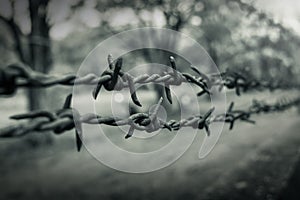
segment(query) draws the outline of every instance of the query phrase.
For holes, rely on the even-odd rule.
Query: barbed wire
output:
[[[48,87],[56,85],[61,85],[72,86],[77,84],[96,85],[92,93],[93,98],[96,99],[103,86],[107,91],[120,90],[127,87],[130,91],[132,100],[137,106],[142,106],[137,97],[135,89],[137,84],[160,83],[164,85],[166,96],[169,102],[172,103],[172,99],[170,89],[171,85],[180,85],[185,82],[191,83],[202,90],[196,95],[211,94],[212,87],[219,87],[219,91],[225,87],[229,89],[235,89],[237,95],[241,95],[241,91],[268,89],[270,90],[281,89],[300,88],[298,84],[272,80],[273,81],[264,81],[258,80],[247,74],[247,76],[241,72],[227,70],[226,72],[207,75],[194,66],[190,68],[197,74],[182,73],[178,71],[174,57],[170,56],[171,71],[166,71],[161,74],[145,74],[135,77],[126,72],[122,71],[122,57],[114,60],[110,54],[108,57],[108,68],[99,76],[92,74],[88,74],[82,77],[78,77],[74,75],[54,76],[48,75],[34,71],[25,65],[11,65],[4,69],[0,69],[0,94],[5,95],[13,94],[19,87]],[[34,111],[23,114],[11,116],[11,119],[19,120],[28,119],[28,122],[10,126],[0,129],[0,137],[16,137],[26,135],[33,132],[53,131],[54,133],[59,134],[75,128],[77,149],[79,151],[82,145],[82,124],[102,124],[110,126],[130,126],[129,130],[125,138],[131,137],[135,130],[150,132],[156,131],[160,129],[167,129],[171,131],[176,131],[184,127],[191,127],[195,129],[205,129],[207,135],[211,135],[209,127],[212,123],[219,122],[229,123],[231,130],[237,120],[251,123],[255,123],[251,118],[253,114],[266,113],[286,110],[292,106],[300,104],[300,98],[290,99],[285,99],[278,101],[273,104],[268,104],[262,101],[253,101],[253,103],[248,109],[242,110],[233,109],[235,103],[231,103],[226,113],[213,115],[214,108],[209,109],[204,115],[195,115],[185,119],[179,120],[171,120],[166,122],[158,118],[157,114],[159,107],[163,102],[163,98],[161,98],[152,113],[136,113],[131,115],[124,119],[111,116],[103,116],[91,113],[81,115],[76,109],[71,107],[72,94],[66,98],[63,108],[54,112],[45,110],[39,111]]]
[[[178,71],[174,57],[170,56],[170,63],[173,71],[166,71],[161,74],[145,74],[135,77],[126,72],[122,71],[122,57],[114,61],[110,54],[108,57],[108,67],[99,77],[95,74],[88,74],[82,77],[78,77],[75,75],[61,75],[57,76],[44,74],[33,70],[27,66],[18,64],[14,64],[0,70],[0,95],[11,95],[15,93],[18,88],[27,87],[27,88],[40,87],[50,87],[56,85],[72,86],[81,84],[92,85],[96,85],[96,86],[91,95],[96,99],[102,87],[103,87],[108,91],[117,90],[121,90],[124,88],[129,88],[132,100],[137,106],[142,106],[138,99],[135,88],[139,84],[155,83],[164,85],[167,99],[172,105],[172,99],[170,89],[170,85],[180,85],[183,83],[191,83],[202,90],[196,95],[201,96],[205,94],[210,95],[212,87],[219,87],[219,91],[225,87],[228,89],[235,89],[237,95],[241,95],[241,91],[245,92],[252,89],[261,90],[268,89],[272,91],[276,89],[287,89],[300,88],[300,83],[283,82],[282,80],[258,80],[246,73],[229,70],[225,72],[207,75],[203,73],[195,66],[191,66],[192,71],[196,72],[196,76],[189,73],[182,73]]]
[[[271,104],[264,101],[253,100],[251,106],[246,109],[234,109],[234,103],[232,102],[225,113],[213,115],[215,108],[213,107],[207,111],[204,115],[195,115],[186,119],[176,120],[171,120],[166,122],[157,117],[158,110],[164,98],[160,99],[153,112],[145,113],[135,113],[124,119],[110,116],[106,117],[91,113],[81,115],[75,108],[71,108],[71,101],[72,95],[69,95],[66,99],[63,108],[55,112],[45,111],[34,111],[22,114],[11,116],[11,119],[20,120],[29,119],[29,122],[19,124],[10,126],[0,129],[0,138],[20,137],[35,132],[52,131],[56,134],[60,134],[72,129],[75,128],[75,134],[76,138],[77,150],[80,151],[82,144],[83,133],[82,128],[82,124],[101,124],[111,126],[130,126],[129,130],[125,137],[128,138],[132,136],[135,130],[150,132],[158,131],[160,129],[167,129],[170,131],[176,131],[185,127],[191,127],[195,129],[204,129],[209,137],[210,133],[210,126],[212,123],[221,122],[228,123],[230,131],[233,128],[236,121],[241,121],[254,124],[255,122],[251,117],[256,114],[276,112],[281,112],[300,104],[300,97],[291,99],[283,98]]]

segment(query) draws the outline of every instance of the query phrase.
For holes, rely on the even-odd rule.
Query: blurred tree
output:
[[[279,81],[293,82],[299,81],[299,69],[296,53],[300,45],[300,38],[295,32],[287,28],[278,21],[276,21],[268,15],[255,7],[255,1],[251,3],[247,3],[246,1],[238,0],[229,0],[227,1],[235,2],[244,13],[242,14],[247,17],[243,21],[247,28],[243,28],[248,32],[239,30],[240,37],[236,41],[244,44],[242,49],[238,52],[237,52],[240,57],[240,62],[249,63],[250,61],[255,68],[258,76],[264,79],[275,79]]]
[[[30,60],[28,64],[35,70],[40,72],[47,73],[50,69],[52,63],[51,44],[49,34],[50,25],[47,22],[47,8],[48,0],[29,0],[29,9],[31,25],[31,31],[28,36],[30,41],[29,49],[30,53]],[[43,89],[29,89],[29,109],[32,110],[40,109],[44,107],[43,103],[44,99],[44,93]]]
[[[47,73],[51,66],[52,61],[51,54],[51,44],[49,36],[49,26],[46,19],[46,9],[48,2],[47,0],[30,0],[29,2],[23,1],[12,1],[2,2],[2,6],[6,8],[11,10],[10,16],[6,16],[0,15],[0,19],[5,23],[8,29],[9,29],[14,40],[15,51],[18,56],[20,61],[25,64],[37,71]],[[28,106],[30,110],[33,110],[42,108],[43,96],[44,92],[39,89],[29,89],[29,102]],[[29,33],[24,33],[20,26],[25,25],[23,24],[17,23],[18,17],[20,20],[20,12],[25,11],[21,7],[26,7],[28,12],[21,17],[27,17],[30,22],[31,27]]]
[[[5,27],[10,31],[10,35],[13,39],[14,43],[14,51],[18,57],[19,61],[29,66],[33,69],[40,72],[48,73],[51,68],[53,62],[52,45],[52,40],[50,36],[50,33],[53,27],[57,29],[57,24],[60,30],[58,31],[61,32],[66,28],[63,26],[59,26],[62,20],[73,18],[71,15],[82,14],[86,5],[85,1],[63,2],[52,0],[27,0],[29,1],[1,0],[0,20],[6,25]],[[40,109],[45,106],[45,92],[41,89],[29,89],[28,96],[28,109],[33,110]],[[84,22],[77,27],[84,27],[88,21]],[[77,11],[81,9],[81,13]],[[63,9],[65,5],[66,10]]]

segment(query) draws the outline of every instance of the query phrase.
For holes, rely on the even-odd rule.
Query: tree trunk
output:
[[[31,66],[33,70],[44,73],[48,73],[52,63],[51,45],[50,41],[49,32],[49,26],[47,22],[47,8],[48,0],[29,0],[29,7],[31,23],[31,32],[29,38],[30,46],[29,44],[30,61],[29,65]],[[35,110],[45,109],[46,105],[46,93],[45,89],[41,88],[30,88],[28,91],[28,108],[30,111]],[[49,133],[45,133],[41,134],[34,134],[27,138],[27,142],[34,147],[45,144],[50,144],[53,142],[52,137]]]
[[[48,72],[52,63],[51,48],[49,33],[49,27],[46,16],[47,12],[47,6],[48,0],[30,0],[29,3],[30,16],[32,25],[31,33],[29,37],[30,41],[30,45],[31,67],[35,70],[40,72],[47,73]],[[28,104],[29,110],[35,110],[43,108],[45,105],[44,101],[45,91],[42,89],[29,89],[29,106]]]

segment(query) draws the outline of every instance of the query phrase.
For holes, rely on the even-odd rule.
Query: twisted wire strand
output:
[[[122,71],[122,57],[114,61],[110,54],[108,57],[108,62],[109,68],[100,76],[93,74],[88,74],[79,78],[75,75],[48,75],[37,72],[28,67],[29,66],[14,64],[0,70],[0,95],[10,95],[15,93],[18,88],[25,87],[29,88],[36,87],[50,87],[56,85],[72,86],[81,84],[90,85],[96,85],[91,95],[96,99],[102,86],[108,91],[117,90],[121,90],[124,88],[129,88],[132,100],[137,106],[142,106],[137,97],[135,89],[137,84],[159,83],[164,85],[167,99],[172,105],[172,99],[170,90],[170,86],[173,85],[179,86],[183,83],[191,83],[202,90],[196,95],[201,96],[205,94],[210,95],[212,87],[219,87],[219,91],[225,87],[228,89],[235,89],[237,95],[241,95],[241,91],[245,92],[254,89],[259,90],[268,89],[272,91],[276,89],[300,89],[300,83],[293,83],[274,80],[270,80],[266,81],[262,80],[258,80],[243,73],[229,70],[224,73],[207,75],[192,65],[191,68],[197,74],[184,73],[178,72],[175,60],[171,55],[170,62],[173,71],[166,71],[161,74],[144,74],[134,77],[128,73]]]
[[[75,128],[77,149],[80,151],[82,144],[83,131],[81,127],[83,123],[88,124],[101,124],[111,126],[130,126],[129,131],[125,137],[128,138],[132,136],[135,129],[140,131],[153,132],[162,129],[167,129],[171,131],[176,131],[185,127],[191,127],[195,129],[204,129],[209,137],[210,131],[209,127],[212,123],[223,122],[229,124],[229,130],[233,129],[235,122],[240,121],[246,122],[254,124],[256,122],[250,118],[256,114],[278,112],[282,112],[292,107],[300,104],[300,97],[289,99],[285,98],[278,100],[274,103],[267,103],[263,101],[253,100],[252,105],[246,109],[234,109],[234,103],[232,102],[225,113],[213,115],[214,108],[209,109],[204,115],[195,115],[185,119],[177,120],[171,120],[167,122],[163,121],[157,117],[158,108],[161,104],[163,100],[161,97],[156,107],[152,113],[138,113],[130,115],[129,117],[124,119],[110,116],[103,116],[91,113],[81,115],[76,109],[70,107],[71,103],[71,94],[67,97],[63,108],[55,112],[45,111],[33,111],[28,113],[11,116],[11,119],[20,120],[28,119],[31,121],[11,126],[0,129],[0,137],[2,138],[23,136],[33,132],[53,131],[56,134],[60,134]]]

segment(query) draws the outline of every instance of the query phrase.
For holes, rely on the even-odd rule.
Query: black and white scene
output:
[[[224,200],[300,200],[300,53],[300,0],[120,0],[0,0],[0,100],[1,110],[0,133],[0,200],[55,199],[94,200],[141,200]]]

